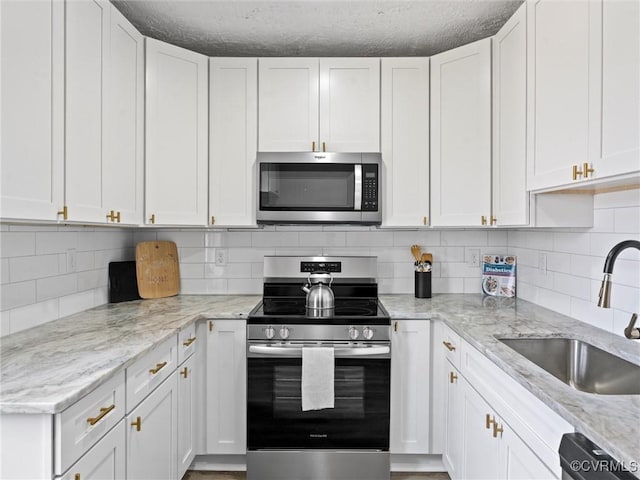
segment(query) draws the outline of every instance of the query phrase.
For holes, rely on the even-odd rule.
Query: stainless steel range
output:
[[[289,257],[267,256],[264,262],[264,300],[249,314],[247,330],[248,397],[247,420],[247,480],[388,480],[390,475],[389,438],[390,366],[390,318],[377,297],[377,257]],[[328,369],[333,376],[330,408],[303,409],[305,401],[310,402],[305,381],[312,367],[308,361],[321,350],[329,353],[334,365],[314,365],[325,374]],[[307,306],[308,276],[313,273],[330,285],[335,303],[330,315],[316,316]],[[327,392],[320,392],[320,396],[327,397]]]

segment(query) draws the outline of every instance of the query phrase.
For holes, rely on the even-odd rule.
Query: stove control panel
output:
[[[310,273],[317,272],[321,271],[331,273],[340,273],[342,270],[342,262],[323,262],[301,261],[300,264],[300,272],[305,273]]]
[[[247,332],[247,340],[252,340],[273,343],[306,341],[313,342],[335,341],[340,342],[384,342],[390,340],[390,328],[386,326],[359,324],[332,324],[293,324],[275,323],[266,325],[248,325]]]

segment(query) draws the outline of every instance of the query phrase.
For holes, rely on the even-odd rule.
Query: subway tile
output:
[[[251,263],[251,277],[254,278],[258,278],[263,279],[264,275],[264,263],[262,262],[253,262],[255,263]]]
[[[135,259],[134,249],[118,249],[116,250],[99,250],[94,253],[94,268],[97,269],[104,268],[108,268],[108,264],[111,262],[126,261],[136,260]]]
[[[59,262],[57,253],[52,255],[33,256],[9,258],[9,263],[10,277],[12,282],[16,282],[54,276],[59,274]]]
[[[590,254],[603,257],[606,257],[611,248],[620,242],[631,238],[629,234],[615,233],[593,233],[591,236],[591,247]],[[630,249],[620,254],[619,258],[631,258],[631,256],[638,258],[639,251],[635,249]]]
[[[570,273],[575,276],[593,279],[597,278],[601,279],[604,265],[604,258],[585,255],[571,255],[571,269]]]
[[[595,209],[593,213],[594,214],[593,227],[589,230],[592,232],[614,232],[614,223],[615,209]]]
[[[537,303],[542,306],[568,316],[571,316],[571,298],[570,296],[556,291],[543,288],[538,288]]]
[[[464,293],[471,294],[475,294],[482,293],[481,280],[474,278],[464,278]]]
[[[522,248],[526,247],[526,239],[528,234],[531,230],[510,230],[507,235],[508,243],[508,247],[518,247]]]
[[[248,248],[228,248],[228,257],[227,259],[228,263],[246,263],[263,262],[264,256],[267,255],[275,255],[275,248],[268,249]]]
[[[640,206],[640,189],[634,189],[630,190],[620,191],[614,192],[610,192],[594,195],[594,209],[627,207],[632,206]]]
[[[9,282],[10,277],[9,272],[9,259],[3,258],[5,259],[0,259],[0,280],[1,278],[0,284],[4,284]]]
[[[11,257],[26,256],[35,255],[35,232],[11,232],[2,232],[2,236],[0,244],[0,257],[4,258]]]
[[[553,236],[553,251],[576,254],[590,254],[590,234],[586,233],[578,233],[556,232],[552,234]]]
[[[432,278],[432,293],[464,293],[464,278],[443,278]]]
[[[93,289],[91,290],[84,291],[70,295],[64,296],[59,299],[60,305],[60,317],[71,315],[78,312],[92,308],[97,305],[94,302],[94,293]]]
[[[608,331],[612,331],[613,327],[613,323],[614,313],[612,309],[606,309],[597,307],[593,302],[577,298],[571,298],[571,316],[576,319],[589,324]]]
[[[346,234],[346,245],[349,247],[356,247],[360,246],[367,247],[389,247],[393,246],[393,232],[387,231],[372,231],[368,232],[348,231]]]
[[[45,255],[57,253],[64,253],[68,249],[76,249],[78,245],[78,232],[72,232],[60,231],[58,232],[38,232],[35,234],[36,242],[36,255]]]
[[[628,207],[624,208],[619,208],[614,211],[614,229],[610,230],[618,233],[622,233],[639,234],[640,232],[640,207]]]
[[[464,262],[465,247],[450,247],[442,246],[440,247],[435,247],[425,251],[433,254],[433,263],[456,262]]]
[[[281,248],[275,248],[275,255],[284,256],[290,255],[291,256],[324,256],[322,247],[294,247],[296,248],[288,247],[283,247]]]
[[[226,235],[226,246],[236,248],[251,247],[252,243],[251,244],[252,238],[252,232],[236,231],[229,231]]]
[[[378,283],[379,293],[382,294],[414,294],[414,278],[386,278],[380,279]]]
[[[225,267],[226,271],[225,276],[230,279],[231,278],[238,278],[251,279],[251,263],[230,263]]]
[[[77,256],[76,271],[78,272],[90,270],[94,269],[95,265],[94,258],[94,252],[76,252]],[[66,255],[65,257],[65,263],[66,261]]]
[[[36,281],[30,281],[4,284],[0,286],[0,311],[4,311],[32,304],[36,302]]]
[[[105,268],[99,269],[82,272],[77,273],[78,285],[78,291],[92,290],[96,288],[108,286],[108,270]]]
[[[410,246],[415,244],[420,245],[424,250],[432,247],[441,245],[441,231],[437,230],[419,230],[415,231],[393,231],[393,245],[397,247],[403,247],[410,248]]]
[[[525,244],[526,248],[532,249],[549,251],[553,250],[553,236],[548,233],[550,232],[541,232],[531,231],[526,235]]]
[[[104,305],[104,304],[108,303],[109,299],[108,298],[108,287],[101,287],[93,290],[94,302],[94,306]]]
[[[525,266],[519,266],[517,269],[517,281],[524,281],[541,288],[554,289],[554,276],[553,272],[542,273],[536,268]]]
[[[508,254],[516,257],[516,265],[518,270],[522,266],[538,267],[538,257],[540,252],[535,250],[522,248],[518,247],[510,247],[506,250]],[[486,253],[490,255],[496,252],[491,252],[487,251]],[[482,251],[481,253],[483,256],[484,254]]]
[[[260,248],[273,247],[299,247],[299,232],[253,232],[251,235],[252,246]]]
[[[640,296],[637,288],[630,287],[623,285],[615,285],[614,283],[611,293],[611,307],[630,312],[635,312],[640,313]]]
[[[205,277],[204,273],[206,264],[199,264],[195,263],[193,264],[185,263],[179,264],[180,276],[181,279],[190,278],[196,278],[201,279]]]
[[[50,232],[54,232],[59,230],[58,225],[52,225],[44,224],[38,225],[16,224],[11,224],[9,227],[9,231],[14,232],[36,232],[41,231]]]
[[[179,263],[205,263],[205,247],[186,247],[184,248],[179,248],[178,251],[179,259]]]
[[[319,232],[323,231],[322,225],[275,225],[275,231],[283,231],[304,232]]]
[[[397,264],[392,263],[380,262],[380,260],[377,264],[377,279],[386,278],[394,278],[395,276],[394,272]]]
[[[77,274],[73,274],[63,275],[39,279],[36,282],[36,287],[37,293],[36,297],[38,302],[76,293],[78,288],[78,281]]]
[[[335,231],[356,232],[363,232],[372,231],[370,227],[366,226],[344,225],[325,225],[322,227],[323,231]],[[374,231],[378,230],[373,226]]]
[[[444,246],[486,246],[488,243],[488,235],[486,230],[448,230],[441,233],[441,244]]]
[[[414,265],[408,262],[401,263],[397,263],[387,264],[393,266],[392,274],[392,278],[414,278],[415,269]]]
[[[230,294],[242,295],[243,294],[262,294],[263,283],[261,279],[238,279],[230,278],[227,282],[227,293]]]
[[[133,232],[133,244],[134,246],[141,242],[154,241],[158,240],[157,235],[157,231],[144,229],[139,229]]]
[[[507,230],[491,230],[487,232],[487,246],[502,246],[506,247],[508,243],[508,234]]]
[[[572,297],[581,299],[587,301],[589,301],[591,297],[591,279],[576,277],[561,273],[550,273],[553,277],[553,282],[554,290],[560,293],[563,293]]]
[[[323,255],[328,256],[364,256],[371,255],[371,249],[363,246],[364,247],[333,247],[323,248]]]
[[[313,246],[320,247],[346,247],[346,232],[334,231],[335,232],[316,231],[312,232],[299,232],[299,245],[309,247]]]
[[[465,263],[453,262],[450,262],[441,264],[441,271],[440,273],[441,277],[474,278],[481,279],[481,272],[480,267],[470,266]]]
[[[181,294],[227,294],[227,279],[212,279],[186,279],[181,282]]]
[[[227,232],[223,231],[211,231],[204,233],[204,246],[207,248],[218,247],[222,247],[226,246],[226,240]]]
[[[164,230],[160,230],[157,234],[158,241],[174,241],[179,248],[190,247],[205,247],[205,236],[203,232],[197,231],[184,231]]]
[[[409,263],[412,267],[415,260],[408,245],[404,247],[372,247],[369,254],[378,258],[378,262],[402,262]],[[429,252],[426,249],[422,252]]]
[[[640,289],[640,263],[636,261],[620,259],[615,262],[612,278],[614,284],[619,284]],[[596,278],[602,278],[602,274],[600,272]],[[602,270],[602,265],[599,269]]]
[[[60,317],[59,310],[59,299],[55,299],[41,302],[11,310],[11,333],[13,333],[37,326],[56,319]]]
[[[6,311],[0,311],[0,337],[6,336],[12,333],[11,330],[11,310]]]
[[[572,256],[566,253],[544,252],[547,256],[547,269],[551,271],[556,272],[570,274],[571,272],[571,260]]]

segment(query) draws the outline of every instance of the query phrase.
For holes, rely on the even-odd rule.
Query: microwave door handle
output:
[[[363,187],[362,178],[362,164],[354,164],[354,211],[360,211],[362,206],[362,191]]]
[[[249,353],[274,356],[298,357],[302,357],[302,347],[275,347],[263,345],[249,345]],[[390,352],[390,347],[382,345],[382,346],[363,347],[343,348],[335,348],[334,353],[336,357],[369,356],[376,355],[388,355]]]

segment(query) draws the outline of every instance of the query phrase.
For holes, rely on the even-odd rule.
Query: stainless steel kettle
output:
[[[333,317],[334,313],[334,294],[331,288],[331,284],[333,280],[331,274],[323,272],[316,272],[310,274],[307,279],[307,284],[301,288],[307,293],[306,300],[306,315],[309,317],[324,318]]]

